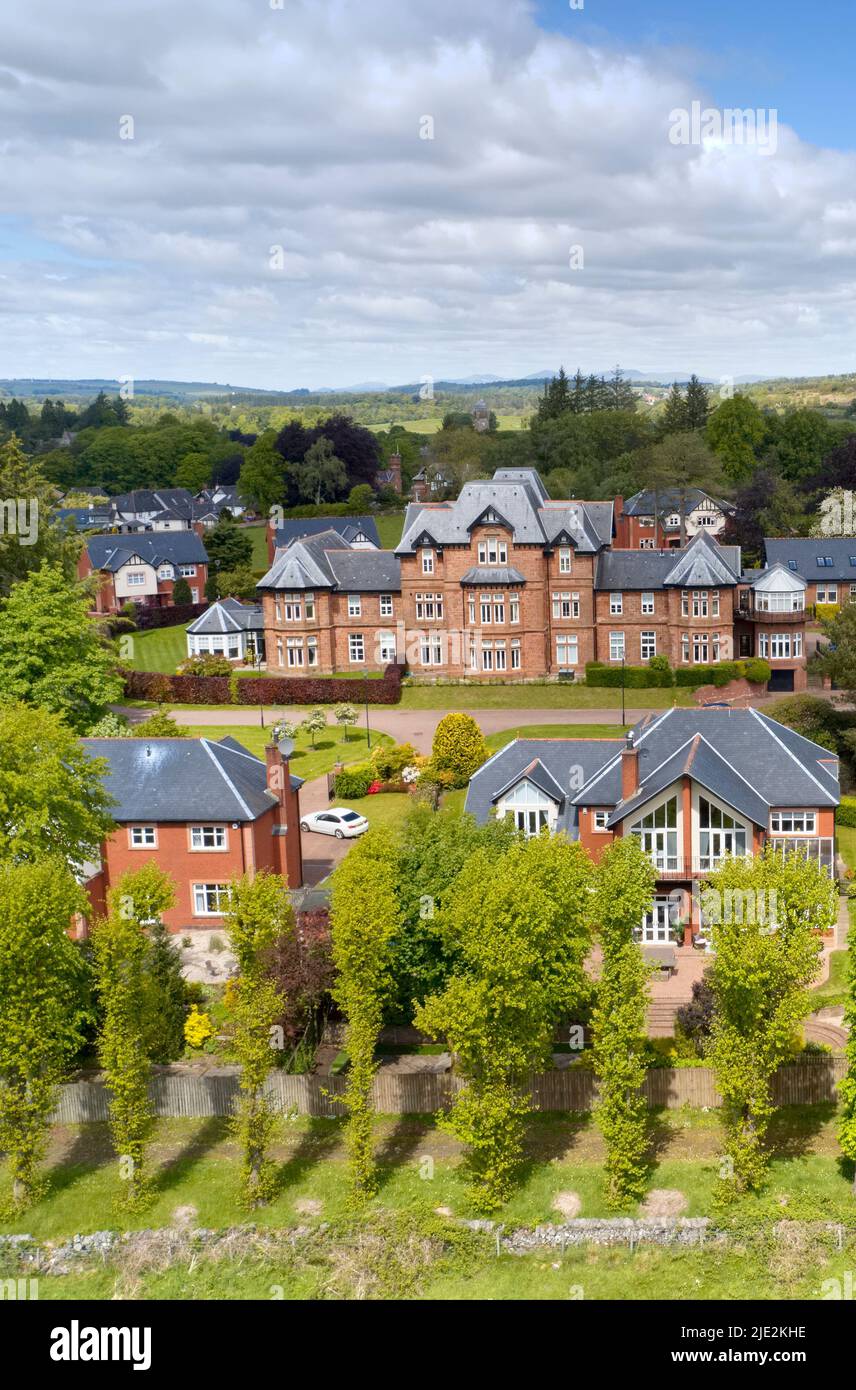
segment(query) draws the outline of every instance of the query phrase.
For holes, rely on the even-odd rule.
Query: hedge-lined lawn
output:
[[[849,953],[846,949],[831,952],[829,959],[829,975],[826,981],[811,991],[812,1010],[842,1005],[847,1002],[849,995],[848,981]]]
[[[429,686],[403,685],[400,709],[476,710],[480,708],[567,709],[621,709],[621,690],[612,688],[590,687],[580,683],[545,683],[541,684],[439,685]],[[694,706],[693,691],[687,688],[674,687],[625,690],[625,705],[626,709],[664,709],[673,706]]]
[[[295,739],[295,749],[290,759],[290,768],[293,773],[307,781],[326,773],[339,761],[345,764],[362,761],[367,757],[366,729],[352,728],[346,742],[338,725],[331,725],[326,732],[319,732],[316,736],[314,749],[308,733],[298,729]],[[217,740],[232,736],[258,757],[264,759],[264,747],[269,741],[272,721],[267,721],[265,729],[258,724],[218,726],[206,725],[186,726],[192,736]],[[372,729],[372,747],[392,744],[393,739],[388,735]],[[372,801],[378,798],[365,798]]]
[[[177,665],[187,658],[186,629],[189,623],[141,632],[135,632],[122,639],[124,644],[130,644],[130,654],[121,656],[121,664],[133,669],[170,675],[175,673]]]

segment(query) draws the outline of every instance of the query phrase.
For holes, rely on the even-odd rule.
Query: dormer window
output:
[[[507,563],[507,543],[496,537],[489,537],[478,544],[478,559],[480,564],[494,565]]]
[[[429,575],[434,573],[435,565],[435,559],[434,550],[426,547],[422,551],[422,571],[423,575]]]
[[[559,548],[559,574],[566,574],[571,573],[572,565],[572,548],[568,546],[564,546]]]

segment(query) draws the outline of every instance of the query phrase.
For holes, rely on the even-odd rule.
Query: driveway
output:
[[[341,840],[315,832],[301,832],[304,878],[304,886],[315,886],[330,873],[344,857],[353,841],[346,839]],[[327,793],[327,776],[323,775],[303,784],[299,795],[301,815],[324,809],[330,805]]]

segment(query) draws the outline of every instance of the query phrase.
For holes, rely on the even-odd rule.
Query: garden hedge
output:
[[[841,826],[856,827],[856,797],[850,796],[842,796],[840,804],[836,814],[836,823]]]
[[[297,677],[247,677],[234,680],[227,676],[163,675],[157,673],[122,670],[126,699],[154,699],[178,704],[309,705],[348,703],[395,704],[400,702],[402,670],[398,664],[392,663],[386,667],[381,679]]]
[[[587,686],[618,688],[623,684],[626,689],[634,689],[676,686],[694,688],[711,683],[721,688],[736,679],[745,678],[753,682],[765,684],[770,680],[770,667],[766,661],[756,658],[742,661],[725,661],[711,665],[682,666],[672,670],[661,664],[654,666],[625,666],[623,672],[620,666],[591,662],[586,665],[586,682]]]

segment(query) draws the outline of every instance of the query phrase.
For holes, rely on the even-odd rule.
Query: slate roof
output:
[[[105,505],[92,507],[60,508],[56,510],[55,515],[59,521],[78,530],[97,529],[109,526],[112,521],[112,515],[109,507]]]
[[[843,581],[856,583],[856,537],[844,538],[821,537],[816,539],[786,538],[765,538],[764,542],[767,565],[779,563],[799,574],[809,582],[828,581]],[[830,566],[818,564],[819,557],[828,557],[833,561]]]
[[[623,509],[626,515],[635,516],[654,516],[655,495],[653,490],[641,490],[625,501]],[[731,504],[708,494],[699,488],[689,487],[684,492],[685,512],[687,516],[703,501],[709,500],[726,515],[734,509]],[[681,512],[681,491],[676,488],[665,488],[657,492],[656,499],[661,515],[665,512]]]
[[[111,506],[116,511],[136,515],[166,511],[173,511],[186,520],[191,520],[194,502],[193,496],[187,488],[164,489],[140,489],[111,498]]]
[[[298,519],[286,519],[274,529],[274,539],[276,548],[285,547],[295,540],[319,535],[329,531],[335,532],[351,543],[360,532],[380,550],[381,543],[375,518],[368,516],[339,517]]]
[[[261,606],[241,603],[238,599],[226,598],[213,604],[186,628],[189,634],[221,634],[236,631],[263,631],[264,624]]]
[[[253,822],[277,803],[277,797],[268,789],[266,764],[229,736],[217,742],[204,738],[87,738],[80,740],[88,757],[105,759],[108,766],[102,780],[114,803],[109,812],[117,823],[165,823],[209,821]],[[291,776],[292,788],[297,789],[303,784],[300,778]]]
[[[481,522],[486,512],[493,512],[499,522],[511,530],[513,543],[546,546],[567,542],[581,553],[596,553],[611,542],[613,513],[612,502],[573,501],[553,503],[549,501],[543,483],[534,469],[499,469],[491,480],[466,483],[456,500],[437,503],[410,503],[406,512],[402,538],[395,553],[412,554],[424,535],[432,545],[468,545],[472,528]]]
[[[92,535],[87,538],[86,545],[90,561],[94,569],[114,572],[129,561],[133,555],[138,555],[145,563],[155,566],[163,563],[180,564],[206,564],[209,559],[201,538],[193,531],[172,532],[147,532],[128,535]]]
[[[710,536],[699,532],[684,549],[656,550],[608,550],[599,555],[594,588],[609,591],[636,590],[651,591],[667,587],[692,588],[723,588],[738,585],[741,574],[741,552],[738,546],[721,546]]]
[[[289,546],[277,550],[270,568],[256,586],[260,589],[287,591],[327,589],[351,592],[401,592],[400,563],[394,552],[354,547],[341,535],[333,531],[327,531],[317,536],[291,542]]]
[[[541,769],[566,792],[559,804],[559,827],[573,838],[577,831],[577,808],[584,806],[612,809],[609,825],[614,826],[685,773],[756,824],[766,825],[772,807],[835,807],[840,801],[837,761],[828,751],[754,709],[674,708],[661,714],[648,714],[632,731],[639,758],[640,789],[624,803],[621,799],[621,756],[624,740],[514,740],[482,766],[470,781],[465,808],[484,824],[497,799],[525,776]],[[548,789],[543,779],[535,784]]]
[[[498,567],[476,566],[466,571],[459,583],[464,586],[507,585],[524,585],[526,581],[524,575],[517,569],[513,567]]]

